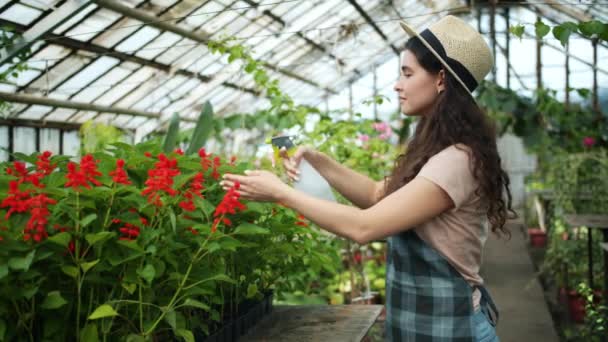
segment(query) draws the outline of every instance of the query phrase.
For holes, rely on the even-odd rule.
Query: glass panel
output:
[[[139,30],[131,35],[121,43],[115,47],[116,50],[127,53],[133,53],[152,40],[160,34],[160,32],[158,29],[148,26],[144,26]]]
[[[63,132],[63,154],[69,156],[77,157],[79,154],[80,144],[80,140],[78,135],[78,131],[74,130],[72,131],[67,131]]]
[[[60,122],[67,121],[75,112],[76,114],[76,110],[70,109],[61,108],[57,108],[46,117],[47,120],[52,121]]]
[[[4,148],[8,149],[9,145],[8,136],[8,127],[6,126],[0,126],[0,162],[5,161],[7,161],[9,156],[8,151],[4,150]]]
[[[97,8],[97,5],[93,4],[91,4],[86,8],[73,17],[68,20],[54,30],[53,29],[53,33],[58,34],[64,34],[66,30],[67,30],[78,22],[84,18],[90,13]],[[77,36],[73,38],[78,40]],[[78,27],[79,25],[75,26]]]
[[[66,59],[51,69],[48,70],[48,76],[44,75],[30,84],[30,87],[37,89],[47,90],[51,90],[79,70],[89,62],[90,58],[83,56],[71,56]],[[49,96],[53,96],[52,92]]]
[[[13,127],[13,144],[14,152],[20,152],[28,155],[32,153],[36,152],[36,132],[34,128],[26,127]]]
[[[159,36],[155,39],[143,49],[137,52],[136,55],[143,58],[149,59],[153,59],[157,56],[162,53],[181,39],[183,38],[178,35],[171,32],[165,32]]]
[[[45,114],[49,113],[52,109],[52,108],[47,106],[33,105],[28,108],[25,112],[21,113],[18,117],[21,119],[27,119],[38,120],[42,118]]]
[[[42,14],[42,11],[37,10],[17,3],[10,7],[6,10],[0,14],[0,18],[15,22],[24,25],[28,26],[37,18]]]
[[[87,41],[101,33],[100,31],[104,30],[114,22],[119,19],[121,15],[115,12],[104,9],[100,9],[94,13],[85,20],[78,24],[64,35],[68,36],[68,37],[82,41]],[[92,5],[84,11],[86,15],[90,12],[89,9],[93,9],[98,6]],[[79,14],[75,18],[83,17]],[[73,22],[77,21],[69,20]]]
[[[39,130],[40,146],[40,151],[51,151],[54,155],[59,154],[60,150],[59,141],[60,131],[57,129],[42,128]]]
[[[115,67],[110,71],[92,84],[87,87],[83,89],[77,94],[73,98],[74,101],[83,102],[90,102],[97,98],[105,92],[113,88],[119,84],[123,79],[129,75],[132,71],[124,68],[120,65]]]
[[[97,104],[106,105],[110,105],[129,93],[140,84],[151,77],[157,70],[147,67],[142,67],[142,68],[125,79],[110,90],[101,97],[93,102]]]
[[[106,72],[111,68],[119,63],[118,59],[102,56],[95,61],[84,68],[54,91],[55,93],[59,93],[66,98],[71,95],[79,91],[94,80]]]
[[[101,33],[97,38],[93,39],[93,43],[98,44],[105,47],[110,48],[122,40],[126,37],[130,36],[134,32],[140,28],[143,23],[139,21],[125,17],[120,20],[111,26],[108,31]]]

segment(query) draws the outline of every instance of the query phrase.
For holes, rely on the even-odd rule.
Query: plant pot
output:
[[[576,323],[583,323],[585,316],[585,301],[583,297],[577,292],[572,290],[568,292],[568,305],[569,315],[571,320]]]
[[[568,291],[565,287],[561,287],[558,289],[557,296],[557,301],[560,305],[560,306],[564,307],[568,305]]]
[[[530,239],[530,244],[534,247],[545,247],[547,243],[547,233],[538,228],[528,228],[528,235]]]

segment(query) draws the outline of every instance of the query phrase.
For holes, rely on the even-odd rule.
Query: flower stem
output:
[[[163,310],[160,315],[157,319],[152,325],[144,334],[144,336],[147,336],[153,332],[156,327],[164,317],[166,313],[172,310],[175,303],[180,293],[184,288],[187,281],[192,270],[194,263],[198,258],[201,253],[203,252],[204,248],[212,235],[210,234],[197,251],[190,262],[185,274],[176,291],[170,301],[168,305],[166,306],[167,310]]]

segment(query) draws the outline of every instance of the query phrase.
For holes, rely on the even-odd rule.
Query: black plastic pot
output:
[[[239,314],[235,319],[225,322],[217,331],[206,337],[203,332],[198,331],[195,335],[195,340],[198,342],[234,342],[238,340],[240,336],[244,335],[252,328],[266,315],[272,312],[273,292],[269,291],[260,302],[245,302],[239,305]]]

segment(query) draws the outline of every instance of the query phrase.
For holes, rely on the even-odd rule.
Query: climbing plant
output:
[[[558,25],[550,26],[546,24],[541,20],[538,20],[533,24],[535,35],[538,39],[542,39],[550,33],[557,39],[559,40],[562,46],[566,46],[572,33],[577,33],[585,37],[604,41],[608,41],[608,24],[598,20],[594,20],[577,23],[569,21],[562,23]],[[532,26],[530,25],[518,24],[510,27],[509,31],[514,35],[521,38],[525,32],[526,26]]]
[[[5,70],[0,72],[0,83],[7,84],[13,84],[13,80],[17,78],[19,74],[29,69],[28,68],[26,61],[31,52],[29,48],[24,49],[11,60],[6,63],[7,66]],[[0,26],[0,46],[7,48],[12,47],[17,44],[21,37],[12,26]],[[4,116],[11,107],[11,104],[5,101],[0,100],[0,116]]]

